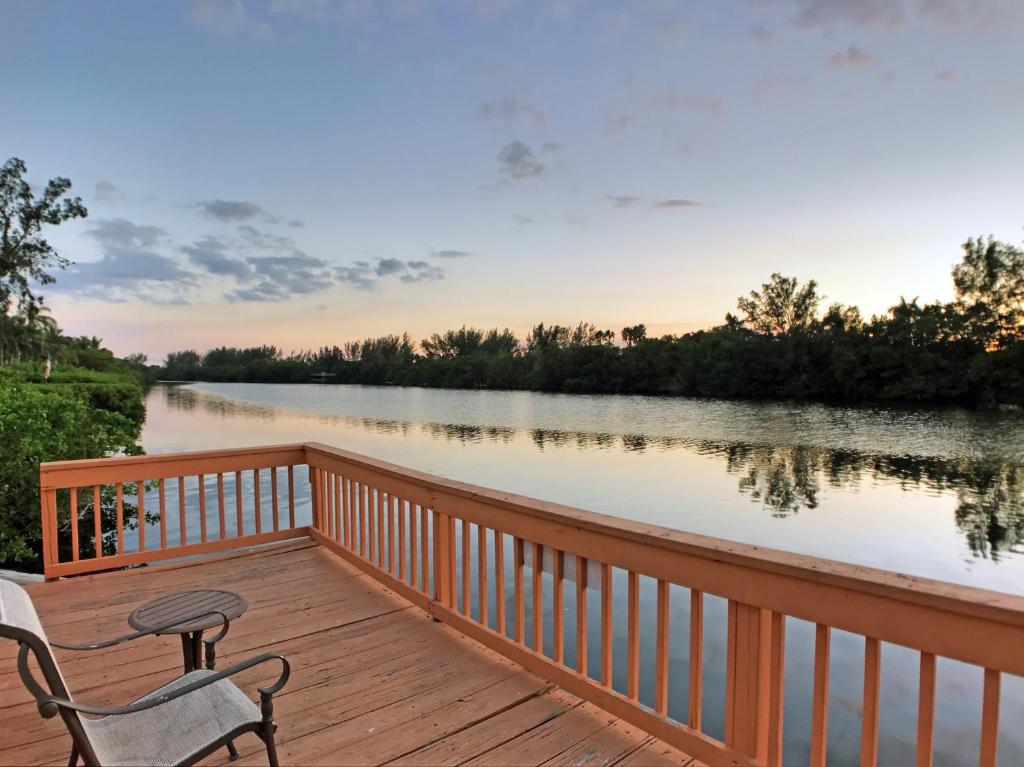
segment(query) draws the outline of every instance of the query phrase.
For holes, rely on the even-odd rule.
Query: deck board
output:
[[[281,764],[324,765],[542,765],[691,765],[686,755],[544,681],[427,616],[355,568],[307,539],[235,554],[34,585],[29,587],[45,628],[54,640],[85,642],[126,633],[126,615],[139,603],[172,591],[200,587],[236,590],[248,600],[249,609],[218,647],[219,669],[263,651],[281,652],[292,664],[292,678],[274,700]],[[77,699],[121,705],[180,674],[181,652],[177,637],[144,639],[115,648],[91,652],[57,651],[63,671]],[[71,743],[59,720],[42,720],[14,670],[14,642],[0,642],[0,764],[65,764]],[[240,764],[265,765],[264,746],[254,735],[239,740]],[[253,668],[235,677],[248,694],[276,677],[276,668]],[[207,764],[228,764],[224,751],[209,758]]]

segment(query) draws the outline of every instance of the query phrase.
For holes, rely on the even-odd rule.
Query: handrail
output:
[[[784,652],[787,617],[815,624],[815,653],[806,670],[813,675],[811,765],[824,765],[827,748],[831,629],[841,629],[864,637],[864,691],[860,764],[876,764],[883,643],[901,645],[921,653],[917,765],[932,764],[936,657],[952,658],[984,669],[980,765],[995,765],[1001,673],[1024,676],[1024,597],[956,585],[668,529],[446,479],[318,443],[305,444],[42,464],[41,483],[47,578],[307,534],[438,619],[545,678],[712,765],[780,765],[782,760]],[[728,600],[725,738],[720,741],[706,733],[702,722],[704,607],[705,595]],[[683,722],[669,717],[670,599],[679,587],[689,590],[689,710]],[[68,538],[79,548],[89,520],[65,530],[58,525],[58,490],[78,510],[76,488],[92,486],[95,530],[118,545],[110,555],[59,559]],[[142,526],[136,551],[124,550],[121,483],[138,483],[134,497],[149,504],[159,495],[160,522]],[[172,477],[197,477],[197,494],[179,493],[178,541],[169,538],[164,483]],[[653,704],[640,703],[641,636],[655,636]],[[613,681],[612,628],[621,621],[627,626],[625,685],[620,690]],[[116,536],[103,527],[101,491],[116,499]],[[225,516],[224,475],[234,473],[235,515]],[[203,476],[217,475],[217,513],[208,508]],[[287,471],[289,520],[279,510],[278,475]],[[161,547],[145,547],[145,528],[160,530]],[[654,625],[642,624],[641,604],[652,598]],[[575,620],[566,621],[566,598],[575,592]],[[270,469],[272,513],[260,477]],[[588,594],[599,594],[599,609],[588,615]],[[654,579],[657,590],[641,588],[641,577]],[[616,572],[625,576],[622,595],[614,585]],[[306,466],[301,484],[294,481],[295,466]],[[115,497],[99,486],[117,484]],[[597,643],[588,637],[597,622]],[[253,479],[243,493],[243,475]],[[194,529],[197,504],[201,529]]]

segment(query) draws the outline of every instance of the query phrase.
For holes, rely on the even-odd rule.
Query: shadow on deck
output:
[[[692,758],[608,713],[548,683],[429,616],[308,538],[219,557],[87,576],[29,587],[47,633],[55,641],[87,642],[125,633],[127,615],[138,605],[162,594],[195,587],[236,590],[250,605],[217,648],[219,669],[261,652],[276,651],[288,657],[294,671],[287,687],[274,700],[282,765],[400,765],[480,764],[495,765],[698,765]],[[75,698],[103,704],[123,704],[181,674],[181,648],[177,636],[144,639],[110,649],[91,652],[56,651]],[[15,643],[3,643],[0,649],[0,711],[4,733],[0,741],[0,764],[66,764],[71,741],[59,719],[43,720],[14,669]],[[237,742],[243,764],[266,764],[265,750],[255,735]],[[277,670],[250,669],[236,680],[254,698],[257,686],[271,682]],[[220,752],[205,763],[227,764],[227,752]]]

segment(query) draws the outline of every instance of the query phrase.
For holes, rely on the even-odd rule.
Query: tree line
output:
[[[435,334],[416,343],[407,332],[287,354],[271,345],[246,348],[220,347],[201,354],[193,350],[171,353],[156,374],[162,379],[238,382],[306,382],[324,372],[336,383],[525,390],[580,393],[619,393],[736,398],[792,398],[850,403],[871,402],[955,403],[971,405],[1024,404],[1024,250],[989,237],[970,239],[963,246],[963,258],[952,271],[956,299],[947,303],[902,299],[882,314],[865,318],[857,307],[833,303],[825,307],[816,283],[778,274],[737,301],[736,313],[728,313],[718,326],[681,335],[649,336],[643,323],[622,328],[618,333],[584,322],[573,326],[536,324],[522,340],[508,329],[464,327]]]

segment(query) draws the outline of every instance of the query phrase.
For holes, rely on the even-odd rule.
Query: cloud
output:
[[[658,201],[654,203],[652,207],[656,209],[686,209],[701,206],[702,203],[693,200],[681,198],[672,198]]]
[[[602,132],[606,136],[618,135],[622,133],[634,122],[634,118],[630,115],[625,114],[606,119]]]
[[[122,218],[100,219],[93,222],[93,227],[84,234],[89,237],[96,240],[104,250],[118,249],[123,250],[133,250],[153,247],[169,239],[169,235],[163,228],[152,225],[138,225]]]
[[[298,250],[295,241],[289,237],[261,231],[250,225],[244,224],[237,227],[237,231],[247,246],[261,250]]]
[[[546,167],[539,161],[531,148],[522,142],[517,140],[504,146],[497,157],[499,164],[499,172],[514,179],[521,179],[542,176]]]
[[[564,144],[562,142],[549,140],[543,143],[540,150],[543,153],[551,153],[560,151],[564,148]]]
[[[297,250],[288,255],[250,257],[246,259],[252,270],[252,278],[259,281],[251,287],[240,288],[226,293],[225,297],[230,301],[283,301],[295,295],[302,295],[320,291],[333,285],[332,274],[327,262],[307,255]]]
[[[774,38],[774,32],[769,28],[763,25],[756,25],[750,28],[750,35],[755,42],[762,44],[766,44],[772,42]]]
[[[520,214],[513,214],[512,218],[514,222],[518,225],[527,225],[533,223],[534,219],[530,217]]]
[[[547,117],[544,111],[534,106],[521,102],[517,99],[508,97],[501,100],[483,104],[478,109],[478,114],[485,119],[498,120],[507,123],[515,122],[521,118],[530,120],[539,126],[544,126],[547,122]]]
[[[955,71],[950,69],[945,69],[938,72],[935,76],[936,79],[940,81],[947,82],[952,81],[955,77]]]
[[[252,17],[242,0],[190,0],[188,16],[192,22],[222,36],[230,36],[238,34],[247,34],[257,38],[272,38],[272,32],[268,22]]]
[[[95,199],[99,202],[121,202],[125,200],[125,194],[113,183],[106,180],[102,180],[96,183],[94,193]]]
[[[654,104],[668,108],[677,109],[699,111],[716,116],[722,114],[723,106],[718,98],[703,96],[691,96],[670,92],[666,92],[654,97]]]
[[[874,57],[851,44],[845,51],[841,51],[834,54],[827,59],[827,65],[832,68],[839,68],[848,69],[863,68],[871,65],[874,61]]]
[[[401,281],[407,283],[411,283],[423,281],[434,281],[444,279],[446,275],[445,270],[423,261],[410,261],[405,263],[410,271],[400,277]]]
[[[793,22],[795,26],[806,28],[827,28],[844,23],[866,26],[893,27],[902,25],[906,19],[902,0],[795,0],[796,12]]]
[[[300,220],[296,219],[292,219],[287,222],[287,226],[290,228],[300,228],[304,227],[304,222]]]
[[[97,242],[103,254],[98,261],[77,262],[60,274],[52,289],[84,297],[110,302],[121,302],[134,298],[161,304],[182,304],[198,285],[197,275],[185,269],[177,260],[155,251],[169,241],[166,231],[157,226],[141,225],[119,218],[96,221],[86,235]]]
[[[462,258],[469,257],[473,254],[467,251],[450,249],[446,249],[444,250],[435,250],[430,253],[431,256],[437,258],[444,258],[448,259],[455,258]]]
[[[386,276],[399,273],[404,272],[406,268],[406,264],[402,260],[395,258],[386,258],[378,261],[375,271],[376,276]]]
[[[632,207],[641,202],[641,198],[634,196],[611,195],[607,195],[606,199],[612,203],[614,207],[622,209]]]
[[[251,266],[245,261],[228,255],[229,244],[222,240],[209,236],[205,236],[194,244],[181,246],[180,250],[187,255],[190,261],[197,266],[201,267],[211,274],[218,275],[230,275],[241,281],[249,279],[253,273]]]
[[[225,223],[232,223],[260,219],[270,222],[276,221],[276,217],[272,216],[263,208],[255,203],[247,201],[232,201],[220,199],[199,201],[195,205],[204,215]]]

